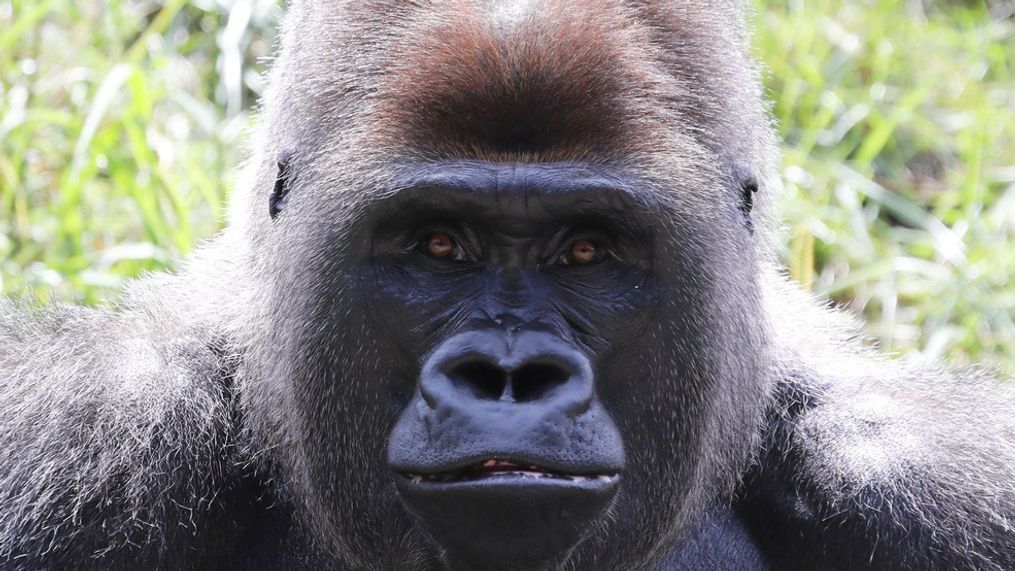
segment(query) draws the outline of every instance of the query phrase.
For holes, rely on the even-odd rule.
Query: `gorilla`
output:
[[[0,312],[0,557],[7,569],[854,569],[1014,569],[1015,556],[1015,390],[981,372],[944,370],[878,356],[857,339],[856,324],[790,285],[775,261],[776,148],[744,25],[746,8],[734,0],[427,0],[294,0],[290,5],[250,163],[232,199],[229,225],[177,273],[144,276],[106,308],[32,307],[8,301]]]

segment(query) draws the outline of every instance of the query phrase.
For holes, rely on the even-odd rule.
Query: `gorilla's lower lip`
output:
[[[611,484],[619,480],[619,474],[615,472],[601,473],[574,473],[546,468],[538,465],[495,459],[489,459],[460,468],[431,473],[401,473],[403,477],[416,484],[431,483],[447,483],[501,480],[515,482],[527,480],[539,481],[554,480],[561,482]]]
[[[611,470],[605,466],[571,466],[549,462],[554,467],[549,468],[534,459],[517,457],[512,460],[494,459],[464,459],[428,470],[417,468],[396,469],[395,486],[405,506],[448,559],[457,562],[451,568],[536,569],[566,553],[583,539],[609,508],[620,486],[620,469]]]

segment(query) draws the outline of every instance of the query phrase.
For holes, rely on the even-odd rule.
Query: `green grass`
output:
[[[933,358],[985,362],[1015,374],[1015,25],[1013,2],[920,2],[913,0],[758,0],[756,51],[767,67],[766,84],[784,144],[786,260],[794,277],[868,319],[868,332],[890,352],[917,350]],[[125,279],[144,271],[167,268],[222,225],[224,202],[237,164],[244,158],[247,129],[279,10],[270,0],[256,0],[249,16],[238,1],[230,13],[211,0],[107,0],[101,3],[66,0],[0,0],[0,290],[42,301],[55,298],[93,304],[113,294]]]
[[[985,5],[974,3],[931,8],[914,18],[911,1],[829,1],[770,3],[767,10],[758,7],[756,46],[768,69],[767,87],[785,144],[783,170],[788,186],[782,209],[790,229],[785,256],[793,277],[868,318],[868,331],[886,351],[919,350],[929,357],[965,361],[983,361],[1015,371],[1015,77],[1015,21],[1009,16],[1013,4],[995,6],[993,18]]]
[[[92,304],[116,291],[125,279],[141,272],[169,267],[203,238],[217,230],[222,223],[225,196],[236,166],[244,156],[249,108],[261,86],[256,59],[270,54],[271,35],[279,11],[271,1],[260,1],[248,18],[243,10],[222,11],[215,2],[187,2],[182,0],[82,2],[66,0],[0,0],[0,278],[2,290],[40,299],[54,297]]]

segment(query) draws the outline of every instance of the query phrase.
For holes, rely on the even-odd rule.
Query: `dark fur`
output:
[[[368,382],[396,367],[388,341],[368,334],[362,311],[370,302],[358,287],[343,245],[355,238],[356,224],[417,165],[457,160],[583,163],[633,173],[662,205],[660,214],[672,228],[747,214],[758,229],[745,252],[698,260],[710,245],[687,236],[673,263],[693,268],[719,319],[710,338],[735,340],[711,350],[705,340],[671,338],[665,323],[645,335],[683,349],[688,360],[712,363],[742,351],[758,356],[741,380],[698,378],[712,392],[688,390],[685,406],[618,419],[622,431],[675,481],[646,481],[645,500],[629,507],[651,533],[617,531],[608,522],[563,565],[634,569],[734,560],[725,567],[979,569],[1015,569],[1015,395],[1010,387],[975,372],[954,373],[876,356],[854,338],[855,324],[797,291],[772,262],[775,149],[737,2],[696,0],[668,3],[629,1],[438,2],[292,2],[253,160],[233,198],[230,226],[177,274],[152,276],[134,283],[119,304],[101,309],[0,307],[0,561],[8,568],[286,567],[429,568],[430,548],[402,512],[389,481],[369,476],[381,468],[391,412],[368,389]],[[644,363],[658,383],[645,391],[644,403],[674,402],[672,373],[687,363],[660,356]],[[747,239],[733,225],[709,230],[730,244]],[[745,181],[756,181],[753,211],[742,203]],[[278,193],[280,155],[289,169]],[[750,269],[748,280],[721,279]],[[760,327],[736,329],[737,319]]]

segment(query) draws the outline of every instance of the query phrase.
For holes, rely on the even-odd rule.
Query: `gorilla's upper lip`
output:
[[[619,479],[619,470],[614,469],[596,470],[566,469],[545,466],[539,463],[525,460],[495,458],[491,457],[465,463],[456,466],[424,471],[420,470],[401,471],[400,473],[415,483],[431,482],[438,483],[472,481],[499,477],[539,479],[551,479],[575,482],[593,482],[610,483]]]

